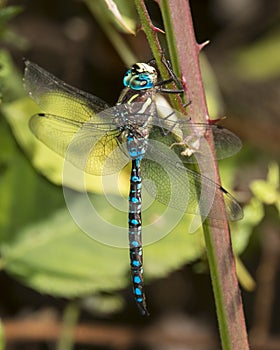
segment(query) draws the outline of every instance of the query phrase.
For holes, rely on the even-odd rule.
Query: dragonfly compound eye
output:
[[[136,63],[127,71],[125,75],[123,80],[124,86],[128,87],[134,90],[140,90],[154,88],[155,84],[157,81],[157,73],[155,68],[145,63]]]

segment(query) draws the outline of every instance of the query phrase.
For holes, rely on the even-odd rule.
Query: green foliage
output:
[[[8,20],[9,21],[17,15],[22,10],[21,7],[17,6],[9,6],[0,9],[0,28],[1,28],[8,24]]]
[[[9,21],[15,17],[22,11],[22,7],[18,6],[11,6],[1,7],[2,4],[0,2],[0,43],[2,42],[21,49],[25,47],[26,47],[26,41],[20,36],[13,31],[9,26]]]
[[[2,102],[9,102],[13,101],[18,98],[24,96],[24,91],[22,83],[22,77],[20,73],[16,70],[14,66],[11,58],[8,52],[4,50],[0,50],[0,93],[2,96]]]
[[[32,221],[36,221],[44,217],[63,203],[63,198],[61,193],[51,184],[43,178],[39,176],[24,155],[15,142],[8,126],[2,116],[0,123],[0,169],[1,173],[0,182],[1,197],[0,206],[0,223],[1,241],[12,241],[17,235],[21,227]]]
[[[234,53],[234,59],[235,69],[238,75],[242,71],[242,77],[247,79],[256,80],[267,80],[271,78],[279,77],[280,73],[280,52],[279,29],[279,25],[277,28],[268,32],[265,37],[261,38],[251,45],[245,48],[240,49]]]
[[[279,174],[279,165],[275,163],[272,163],[269,165],[267,179],[265,180],[256,180],[252,182],[250,187],[255,197],[258,202],[264,205],[275,205],[280,216],[280,189],[279,185],[280,181]]]
[[[98,0],[94,1],[85,1],[89,7],[93,12],[97,17],[98,15],[99,20],[106,21],[113,24],[118,29],[128,34],[136,34],[137,16],[133,2],[128,2],[125,0]]]
[[[8,34],[9,29],[8,28],[8,22],[12,19],[19,13],[22,11],[21,7],[19,6],[10,6],[1,8],[1,3],[0,5],[0,40],[4,40],[5,38]]]
[[[14,67],[11,59],[5,51],[0,51],[0,88],[3,94],[3,103],[1,107],[0,132],[0,189],[1,193],[0,210],[0,234],[1,267],[21,282],[41,292],[70,298],[94,295],[89,301],[95,310],[112,310],[120,307],[120,301],[111,296],[103,297],[102,292],[112,293],[130,284],[129,271],[129,258],[127,250],[103,245],[89,238],[77,227],[65,206],[61,188],[52,184],[60,185],[63,165],[63,159],[39,142],[31,133],[28,126],[30,116],[40,110],[23,92],[21,76]],[[162,277],[186,263],[196,260],[204,253],[204,245],[202,235],[200,231],[193,235],[187,234],[187,228],[191,217],[186,214],[168,236],[145,248],[145,280]],[[274,164],[270,169],[267,181],[256,181],[251,188],[255,197],[244,207],[245,217],[243,221],[234,224],[233,242],[236,253],[241,253],[246,247],[253,229],[260,221],[264,215],[263,204],[275,204],[279,210],[279,172]],[[115,23],[127,32],[135,31],[137,18],[132,3],[125,1],[100,1],[86,3],[100,20],[105,20],[105,26],[116,34]],[[127,220],[126,214],[117,212],[113,207],[107,205],[105,199],[101,194],[101,178],[88,175],[88,189],[95,194],[90,197],[105,211],[104,215],[112,224],[125,226]],[[154,204],[144,215],[144,222],[148,224],[155,222],[154,231],[163,230],[168,223],[164,221],[154,221],[163,210],[159,204]],[[217,85],[209,68],[204,63],[206,76],[213,91],[209,93],[213,115],[219,114],[219,109]],[[227,187],[233,182],[235,163],[229,160],[222,168]],[[0,10],[0,29],[19,10],[13,9],[5,10]],[[127,181],[125,172],[120,182],[121,194],[127,194]],[[117,44],[118,50],[123,51],[129,64],[134,60],[130,50],[123,50]],[[74,178],[67,185],[76,190],[80,189]],[[108,192],[115,193],[116,184],[111,183]],[[101,2],[104,7],[102,13],[95,12]],[[117,200],[123,199],[119,193]]]
[[[1,241],[9,241],[15,238],[20,228],[29,222],[41,219],[60,206],[63,202],[62,194],[50,183],[38,175],[16,143],[10,128],[3,116],[5,110],[11,103],[3,103],[1,108],[0,131],[0,168],[1,172],[0,183],[1,192],[0,213]],[[3,50],[0,54],[0,61],[3,68],[1,72],[1,81],[3,82],[4,102],[17,98],[23,94],[22,82],[12,65],[8,56]],[[28,126],[25,120],[17,119],[20,126],[19,133],[23,133],[27,132]],[[14,110],[14,116],[17,118],[22,115],[21,109]],[[40,194],[37,190],[40,189]]]
[[[126,249],[121,249],[100,244],[86,236],[76,225],[66,209],[61,209],[36,224],[27,225],[19,231],[17,238],[10,242],[2,245],[1,250],[2,259],[1,264],[3,268],[36,290],[54,295],[69,297],[80,296],[103,291],[107,292],[126,287],[129,282],[128,273],[128,253]],[[184,224],[180,223],[173,232],[159,242],[145,248],[145,267],[146,277],[162,277],[175,268],[179,267],[184,261],[196,259],[202,253],[203,247],[200,234],[189,235],[185,232]],[[119,213],[111,218],[110,224],[119,225]],[[105,200],[96,194],[92,200],[99,203]],[[149,213],[146,220],[150,217],[155,214]],[[107,215],[110,210],[110,206],[106,210]]]
[[[244,217],[242,221],[234,223],[234,233],[232,236],[233,247],[236,254],[239,255],[245,250],[249,242],[250,237],[254,230],[260,223],[263,219],[265,214],[265,205],[273,205],[277,208],[280,218],[280,202],[279,179],[279,166],[275,163],[270,163],[268,170],[268,175],[266,180],[253,180],[250,186],[253,196],[249,202],[244,208]],[[254,289],[255,284],[240,260],[237,260],[237,271],[239,280],[245,289],[250,290]]]
[[[126,284],[126,277],[124,271],[127,272],[127,255],[125,250],[117,249],[96,243],[80,231],[74,222],[66,209],[61,209],[37,224],[27,226],[19,232],[18,238],[8,244],[2,245],[2,264],[8,272],[20,278],[23,282],[36,289],[46,293],[68,297],[80,296],[102,290],[107,291],[117,289]]]
[[[260,223],[264,216],[265,212],[264,207],[267,205],[274,205],[280,214],[280,202],[279,179],[279,166],[275,163],[270,163],[268,170],[268,175],[266,180],[253,180],[250,186],[253,196],[249,202],[244,208],[244,219],[241,221],[236,223],[236,233],[233,241],[235,250],[238,254],[242,252],[246,247],[248,243],[249,238],[254,228]]]

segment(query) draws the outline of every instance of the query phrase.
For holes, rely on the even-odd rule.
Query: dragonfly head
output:
[[[156,69],[150,65],[145,63],[135,63],[126,73],[123,79],[123,83],[125,87],[128,87],[134,90],[140,90],[149,89],[154,87],[158,79],[158,75]]]

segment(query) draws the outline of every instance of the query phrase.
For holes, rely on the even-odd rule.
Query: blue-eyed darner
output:
[[[100,99],[65,83],[30,61],[25,61],[24,85],[26,90],[44,112],[33,116],[30,121],[30,127],[36,137],[61,156],[66,157],[78,168],[95,175],[106,175],[120,170],[127,160],[131,161],[131,170],[128,213],[130,260],[134,297],[142,314],[148,315],[143,287],[143,266],[141,210],[142,206],[142,177],[150,180],[157,186],[146,185],[147,189],[157,200],[180,210],[205,216],[209,215],[219,218],[220,214],[209,210],[209,204],[203,205],[207,201],[198,202],[199,193],[214,197],[217,192],[223,192],[229,219],[236,220],[242,218],[242,209],[236,201],[227,191],[210,179],[186,167],[184,163],[191,162],[196,153],[203,157],[203,135],[210,130],[213,134],[218,159],[233,154],[240,148],[240,140],[229,131],[216,125],[196,124],[178,117],[176,112],[166,113],[162,116],[155,102],[156,93],[181,93],[181,90],[169,90],[165,88],[167,82],[174,80],[174,75],[167,81],[162,81],[154,63],[136,63],[126,73],[123,80],[125,87],[116,105],[112,107]]]

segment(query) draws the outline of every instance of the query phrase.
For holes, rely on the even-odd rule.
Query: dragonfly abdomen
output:
[[[146,307],[145,295],[143,287],[143,262],[142,239],[142,220],[141,216],[142,202],[142,197],[141,193],[142,181],[140,169],[140,165],[141,159],[132,159],[132,165],[130,182],[129,203],[129,215],[128,219],[129,227],[129,236],[130,258],[131,271],[133,286],[133,291],[135,299],[140,310],[143,315],[147,315],[149,314]]]

